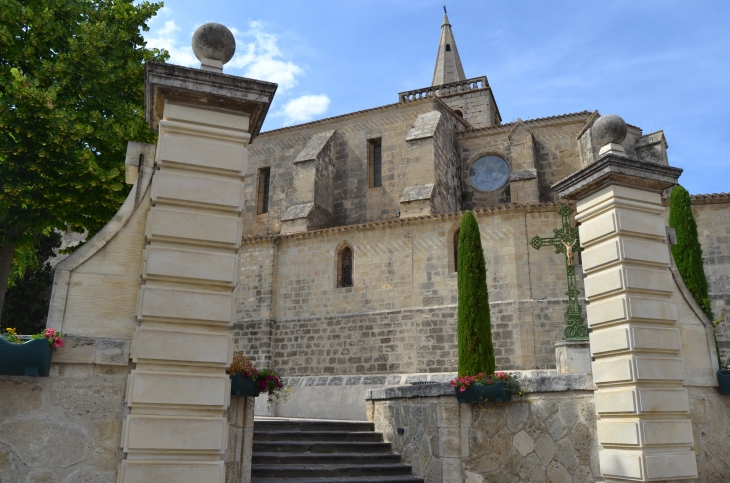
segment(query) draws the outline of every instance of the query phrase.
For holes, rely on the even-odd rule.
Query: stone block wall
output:
[[[463,119],[475,128],[487,127],[499,124],[501,122],[498,113],[491,88],[487,88],[471,90],[466,92],[441,96],[441,98],[451,109],[460,111],[463,115]]]
[[[441,103],[437,100],[428,99],[404,104],[395,104],[303,125],[261,133],[249,148],[246,172],[246,208],[244,212],[244,235],[280,232],[280,219],[289,207],[294,205],[294,161],[315,135],[336,129],[332,139],[334,156],[334,221],[336,225],[345,225],[397,218],[401,193],[408,184],[408,176],[419,167],[408,166],[407,148],[405,139],[419,114],[431,111]],[[382,186],[373,188],[368,187],[368,139],[380,138],[382,142]],[[256,215],[256,184],[248,180],[256,180],[259,168],[271,167],[271,187],[268,214]],[[425,161],[433,172],[433,156]]]
[[[461,165],[455,139],[457,133],[463,131],[465,127],[459,120],[454,118],[454,114],[442,105],[435,105],[441,113],[441,121],[433,135],[434,155],[433,168],[435,185],[431,203],[436,207],[435,213],[453,213],[461,210]]]
[[[577,136],[591,113],[584,112],[543,119],[524,121],[524,125],[533,133],[536,159],[537,177],[539,181],[540,201],[557,201],[557,195],[550,187],[555,183],[581,168],[581,163]],[[481,208],[511,201],[509,185],[491,192],[481,192],[475,189],[468,178],[471,165],[480,157],[491,154],[499,156],[506,160],[511,170],[516,169],[512,164],[509,134],[515,123],[511,123],[487,128],[470,130],[457,136],[462,164],[462,185],[464,189],[464,209]]]
[[[125,357],[115,357],[119,350],[115,350],[112,364],[94,364],[80,362],[91,351],[98,359],[110,354],[110,341],[68,338],[67,347],[56,351],[54,358],[64,362],[52,364],[50,376],[46,378],[0,376],[0,483],[115,483],[120,462],[124,459],[121,447],[123,420],[128,411],[124,399],[128,375],[134,366],[128,362],[128,351]],[[252,446],[254,398],[232,396],[228,412],[228,448],[225,457],[227,483],[241,483],[250,480],[250,458]]]
[[[448,384],[390,387],[366,392],[368,418],[375,423],[375,429],[384,433],[384,439],[393,444],[394,451],[400,454],[403,462],[413,467],[413,475],[422,478],[428,483],[519,483],[530,482],[589,483],[602,480],[599,467],[595,409],[590,376],[523,372],[523,385],[532,393],[525,399],[506,403],[459,404],[453,394],[453,388]],[[730,398],[720,396],[714,387],[689,387],[690,411],[700,483],[725,483],[730,472],[730,454],[726,451],[730,438]],[[398,428],[404,428],[404,435],[397,435]]]
[[[342,375],[362,373],[443,372],[456,368],[456,274],[454,270],[454,234],[460,224],[460,214],[407,221],[398,221],[288,236],[247,239],[241,252],[241,281],[238,294],[238,318],[232,329],[236,346],[260,365],[270,364],[288,375]],[[550,236],[560,223],[556,205],[477,211],[485,253],[497,365],[503,369],[555,368],[554,342],[562,338],[566,285],[564,257],[548,247],[536,251],[527,244],[534,235]],[[354,287],[336,288],[336,248],[346,241],[354,249]]]
[[[526,400],[507,403],[459,404],[453,394],[453,389],[449,384],[370,390],[368,403],[369,417],[375,424],[375,430],[384,432],[384,439],[393,444],[394,451],[400,454],[403,462],[413,467],[413,475],[422,478],[428,483],[477,483],[498,482],[502,483],[549,482],[589,483],[599,480],[595,413],[590,379],[584,375],[566,377],[552,375],[525,382],[534,391]],[[404,428],[404,435],[398,435],[397,428]]]
[[[127,376],[132,367],[125,362],[121,365],[73,364],[53,364],[49,378],[0,376],[0,482],[115,483],[117,469],[123,457],[121,446],[122,422],[126,413],[124,400]],[[68,349],[58,349],[57,355]]]
[[[712,310],[715,317],[724,316],[725,320],[717,327],[716,332],[719,347],[723,360],[730,360],[730,195],[726,194],[718,195],[697,195],[692,197],[692,210],[698,225],[698,236],[703,249],[703,255],[705,274],[707,278]]]

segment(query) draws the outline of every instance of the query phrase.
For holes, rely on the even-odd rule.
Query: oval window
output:
[[[488,155],[480,158],[472,164],[469,174],[469,179],[476,188],[481,191],[493,191],[500,188],[506,183],[509,178],[509,167],[506,161],[498,156],[492,155]]]

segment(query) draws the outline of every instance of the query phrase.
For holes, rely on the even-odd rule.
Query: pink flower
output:
[[[46,329],[44,333],[44,337],[49,338],[53,338],[55,334],[55,330],[50,328],[48,329]]]
[[[460,392],[465,392],[466,388],[462,386],[460,389]]]
[[[59,337],[55,338],[53,345],[55,347],[64,347],[64,342],[62,338],[57,338]]]

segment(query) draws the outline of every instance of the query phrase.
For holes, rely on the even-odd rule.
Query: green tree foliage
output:
[[[690,196],[687,190],[681,186],[677,186],[671,191],[670,202],[669,226],[675,228],[677,236],[677,244],[671,247],[672,253],[679,272],[685,284],[698,304],[711,320],[713,317],[708,292],[708,286],[703,266],[702,249],[698,239],[697,225],[692,213]]]
[[[49,262],[54,255],[53,249],[61,246],[61,235],[55,231],[51,231],[48,235],[39,236],[37,246],[31,250],[26,245],[17,249],[10,278],[0,325],[0,330],[10,327],[15,328],[19,334],[33,334],[39,332],[43,329],[48,309],[53,278],[53,270]]]
[[[495,359],[491,331],[490,312],[486,279],[486,268],[478,224],[471,211],[467,211],[462,218],[458,244],[458,349],[459,353],[458,368],[458,376],[473,375],[480,373],[488,374],[495,371]]]
[[[141,30],[148,30],[146,23],[163,5],[122,0],[0,0],[0,239],[0,311],[16,246],[33,247],[39,234],[53,228],[66,229],[66,224],[76,231],[88,229],[90,237],[111,218],[123,201],[128,190],[124,183],[123,164],[127,141],[154,142],[154,134],[150,132],[144,118],[144,61],[165,61],[167,53],[156,49],[146,49]]]

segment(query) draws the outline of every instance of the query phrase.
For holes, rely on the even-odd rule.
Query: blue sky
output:
[[[487,75],[504,122],[598,109],[602,114],[615,113],[647,133],[663,128],[668,142],[670,164],[686,169],[679,181],[692,193],[730,192],[730,1],[599,1],[491,0],[447,0],[449,16],[467,77]],[[190,39],[197,26],[210,21],[222,23],[234,31],[238,50],[224,72],[278,82],[279,88],[263,129],[267,130],[397,102],[397,93],[430,85],[443,15],[442,0],[226,0],[166,0],[164,9],[150,23],[151,31],[144,34],[150,45],[170,50],[172,64],[199,66],[190,49]]]

